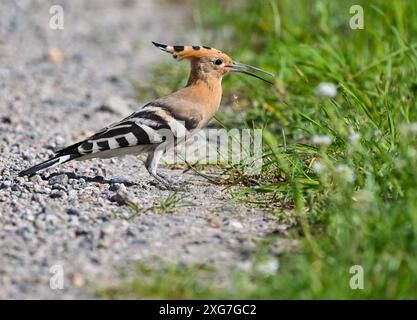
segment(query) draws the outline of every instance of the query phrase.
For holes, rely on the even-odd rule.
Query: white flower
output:
[[[416,158],[417,154],[417,150],[411,147],[409,147],[407,151],[408,156],[411,158]]]
[[[375,197],[373,192],[369,190],[366,190],[363,189],[356,191],[352,199],[355,203],[356,207],[361,210],[365,209],[369,209],[371,205],[375,202]]]
[[[312,143],[318,145],[330,145],[332,142],[332,138],[328,136],[324,135],[316,135],[312,137]]]
[[[394,163],[396,169],[399,170],[403,170],[406,165],[406,161],[404,159],[400,158],[396,158],[395,163],[395,165]]]
[[[350,183],[354,182],[355,178],[354,172],[353,171],[349,166],[345,165],[339,165],[337,166],[336,167],[336,171],[342,179]]]
[[[319,161],[314,161],[312,165],[312,169],[315,173],[319,174],[323,173],[326,169],[326,166],[322,163]]]
[[[407,129],[412,133],[417,133],[417,123],[415,122],[413,123],[411,123],[407,125]]]
[[[349,128],[349,132],[350,134],[348,138],[349,142],[353,145],[356,145],[360,139],[361,138],[361,134],[357,132],[356,132],[351,128]]]
[[[413,135],[417,134],[417,122],[413,122],[413,123],[404,124],[400,126],[400,130],[403,135]]]
[[[257,271],[265,275],[270,276],[276,274],[279,268],[279,263],[277,259],[274,259],[272,258],[268,260],[261,263],[256,267],[256,271]]]
[[[317,95],[323,97],[335,98],[337,94],[337,88],[335,84],[327,82],[322,82],[317,86],[316,91],[315,89]]]
[[[353,133],[349,136],[349,140],[352,144],[356,144],[359,140],[361,138],[361,134],[359,133],[355,133],[357,132]]]

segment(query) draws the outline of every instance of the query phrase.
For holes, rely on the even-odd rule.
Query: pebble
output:
[[[124,184],[116,183],[114,184],[112,184],[109,189],[111,191],[122,191],[122,192],[127,190],[126,186]]]
[[[115,226],[112,224],[105,224],[101,229],[101,237],[112,236],[115,232]]]
[[[50,196],[50,197],[54,199],[59,198],[63,198],[66,194],[61,190],[57,190],[55,189],[51,191]]]
[[[68,208],[66,211],[67,214],[69,215],[80,216],[80,211],[78,209],[74,208]]]
[[[7,180],[3,182],[2,182],[0,186],[0,189],[3,189],[11,187],[12,183],[12,182]]]
[[[54,184],[61,185],[67,185],[69,180],[67,175],[65,174],[61,174],[49,178],[49,185],[56,185]]]
[[[59,135],[58,134],[55,138],[55,146],[62,146],[66,143],[66,139],[63,137]]]
[[[135,199],[133,197],[128,191],[124,190],[119,190],[116,194],[110,197],[110,201],[115,202],[116,202],[120,205],[125,205],[129,203],[130,202],[134,202]]]
[[[45,184],[45,182],[41,177],[41,176],[37,174],[35,175],[31,177],[30,176],[30,181],[31,181],[36,184],[40,185]]]
[[[231,221],[229,224],[232,229],[237,230],[242,230],[244,228],[242,224],[243,223],[241,223],[237,221]]]
[[[83,276],[78,273],[77,273],[73,275],[73,279],[72,280],[74,285],[78,288],[80,288],[84,286],[86,282]]]
[[[115,177],[117,178],[113,178],[109,181],[113,184],[122,184],[129,183],[129,180],[121,177]]]

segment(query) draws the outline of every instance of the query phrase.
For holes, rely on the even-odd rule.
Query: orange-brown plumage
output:
[[[217,49],[205,46],[175,45],[166,45],[153,42],[153,44],[162,50],[167,52],[173,54],[175,59],[189,59],[207,57],[217,57],[222,58],[226,60],[232,61],[232,59],[221,51]]]
[[[222,78],[229,70],[229,66],[234,62],[229,56],[217,49],[201,46],[193,46],[165,45],[153,43],[162,50],[172,54],[175,59],[189,59],[191,68],[189,78],[186,87],[159,100],[171,106],[178,113],[185,116],[191,117],[197,120],[196,128],[202,128],[209,122],[219,108],[222,94],[222,88],[221,84]],[[216,65],[216,61],[222,62]]]

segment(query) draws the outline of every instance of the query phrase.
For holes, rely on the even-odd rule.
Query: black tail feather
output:
[[[79,154],[70,154],[66,155],[58,155],[34,166],[22,171],[17,175],[20,176],[33,175],[37,172],[44,169],[60,164],[67,162],[71,160],[80,156]]]

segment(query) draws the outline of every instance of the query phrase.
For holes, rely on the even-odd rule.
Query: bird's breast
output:
[[[219,81],[211,82],[201,81],[186,87],[164,98],[163,101],[171,106],[171,107],[176,113],[186,117],[191,117],[197,121],[196,128],[202,128],[210,121],[219,108],[221,100],[222,92],[221,84]]]

